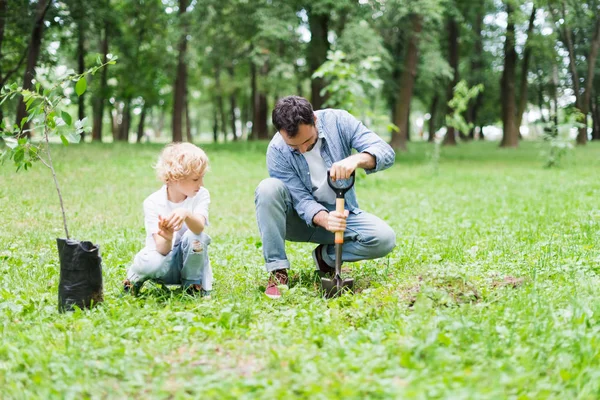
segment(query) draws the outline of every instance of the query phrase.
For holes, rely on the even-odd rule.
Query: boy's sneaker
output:
[[[129,293],[135,296],[139,294],[141,289],[143,285],[143,282],[138,282],[132,283],[130,280],[126,279],[123,282],[123,290],[125,293]]]
[[[324,277],[333,276],[335,272],[335,268],[331,267],[323,260],[322,255],[322,250],[325,245],[324,244],[320,244],[313,250],[312,255],[315,265],[315,269],[320,277]]]
[[[211,292],[203,289],[201,285],[197,284],[192,284],[185,289],[186,293],[192,296],[197,296],[201,297],[205,299],[210,299],[211,297]]]
[[[277,270],[271,273],[265,293],[268,297],[273,299],[277,299],[281,297],[281,293],[280,288],[288,289],[288,277],[287,270]]]

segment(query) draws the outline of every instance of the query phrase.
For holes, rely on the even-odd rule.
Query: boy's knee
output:
[[[186,246],[190,246],[192,251],[192,252],[199,253],[203,252],[206,248],[211,242],[210,236],[203,232],[199,234],[195,234],[189,230],[184,234],[182,239]]]
[[[288,190],[284,183],[280,180],[275,178],[267,178],[260,182],[255,191],[255,200],[258,200],[259,198],[268,199],[273,199],[278,197],[284,197],[287,190]]]
[[[137,254],[133,263],[129,269],[131,274],[140,277],[140,278],[153,277],[160,274],[164,266],[166,257],[154,250],[144,250]]]

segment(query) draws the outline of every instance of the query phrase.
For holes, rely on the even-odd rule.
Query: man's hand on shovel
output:
[[[334,210],[328,214],[327,225],[327,230],[331,232],[344,232],[346,228],[346,221],[349,214],[349,210],[346,210],[342,213]]]

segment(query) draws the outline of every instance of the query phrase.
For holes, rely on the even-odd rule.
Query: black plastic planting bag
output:
[[[58,295],[60,312],[71,311],[76,306],[82,309],[91,307],[103,301],[103,286],[101,260],[99,253],[99,246],[87,241],[79,241],[71,239],[64,239],[58,238],[57,242],[60,264],[60,278]]]

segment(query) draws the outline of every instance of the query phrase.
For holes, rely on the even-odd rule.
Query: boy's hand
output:
[[[178,208],[173,210],[171,214],[164,219],[165,223],[165,227],[174,231],[179,231],[186,219],[190,215],[189,211],[183,208]]]
[[[170,227],[166,222],[166,219],[162,218],[159,214],[158,219],[158,226],[159,230],[157,234],[162,237],[166,240],[170,241],[174,238],[173,237],[175,230],[171,228]]]
[[[328,216],[327,225],[327,230],[332,232],[345,231],[346,227],[346,220],[349,214],[349,210],[344,210],[344,213],[340,213],[336,211],[331,211]]]

